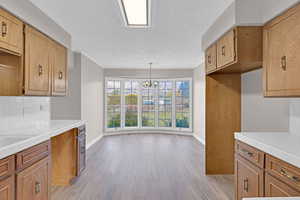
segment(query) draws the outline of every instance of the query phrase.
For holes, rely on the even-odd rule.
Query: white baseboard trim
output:
[[[174,132],[170,131],[141,131],[137,132],[131,131],[123,131],[121,132],[113,132],[115,133],[110,132],[104,133],[104,136],[111,136],[124,135],[145,134],[163,134],[172,135],[189,136],[193,136],[192,133],[187,132],[187,133]]]
[[[199,141],[199,142],[205,146],[205,140],[204,140],[199,137],[195,135],[193,135],[195,139]]]
[[[99,141],[103,138],[103,135],[101,135],[99,136],[89,143],[87,144],[86,149],[88,149],[93,146],[93,145]]]

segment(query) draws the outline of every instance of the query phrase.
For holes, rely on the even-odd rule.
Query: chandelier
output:
[[[152,61],[150,64],[149,62],[149,79],[143,82],[143,87],[146,88],[156,88],[158,85],[158,81],[153,81],[152,78],[152,63],[153,65]]]

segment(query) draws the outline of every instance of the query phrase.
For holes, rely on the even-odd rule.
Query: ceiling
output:
[[[194,68],[203,62],[203,52],[201,48],[201,35],[205,31],[233,0],[151,0],[152,17],[151,19],[152,27],[147,29],[132,29],[125,27],[119,6],[118,0],[90,0],[86,1],[80,0],[29,0],[32,2],[72,35],[72,42],[73,50],[81,51],[100,65],[105,68],[145,68],[148,62],[153,62],[153,68],[175,69],[176,68]]]

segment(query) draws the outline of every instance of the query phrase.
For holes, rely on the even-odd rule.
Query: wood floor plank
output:
[[[234,181],[233,176],[229,175],[223,176],[206,176],[204,168],[204,147],[192,137],[186,136],[163,135],[157,134],[137,134],[133,135],[112,136],[106,137],[89,149],[88,154],[87,168],[78,181],[74,185],[67,187],[59,187],[53,188],[52,200],[230,200],[234,199]]]

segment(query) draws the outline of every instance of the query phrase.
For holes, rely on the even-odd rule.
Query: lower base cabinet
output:
[[[15,180],[14,181],[14,176],[12,176],[3,180],[0,180],[0,200],[14,200],[15,198],[14,199],[15,188],[14,184]]]
[[[50,183],[50,176],[49,178],[50,172],[50,163],[49,158],[46,158],[36,163],[18,174],[17,175],[17,199],[20,200],[47,200],[49,199],[50,187],[49,189]]]
[[[236,173],[236,196],[237,200],[242,200],[242,198],[251,197],[263,197],[263,193],[264,187],[263,188],[264,175],[264,171],[258,167],[250,163],[250,162],[238,155],[236,155],[235,167]]]
[[[235,173],[235,180],[236,200],[241,200],[247,197],[300,197],[300,169],[290,164],[272,156],[239,141],[236,141]]]
[[[283,182],[272,176],[268,174],[266,174],[265,179],[265,196],[268,197],[291,197],[300,196],[300,192],[291,187]]]

